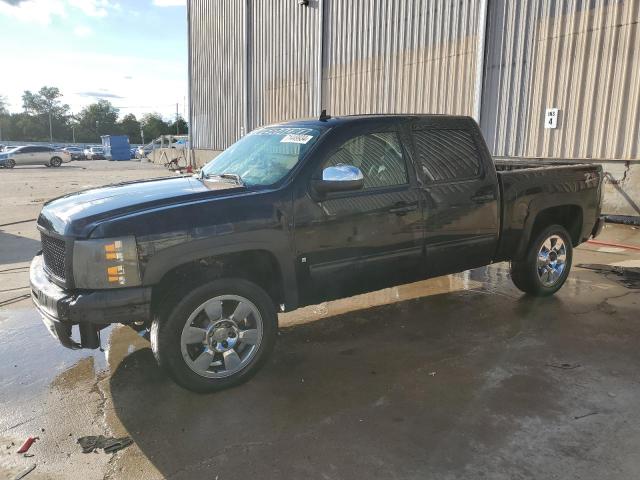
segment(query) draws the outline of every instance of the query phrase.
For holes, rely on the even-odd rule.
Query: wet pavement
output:
[[[115,327],[102,334],[104,351],[66,351],[50,337],[33,308],[22,300],[0,308],[0,478],[10,478],[33,463],[38,467],[25,478],[80,479],[214,479],[261,478],[357,479],[492,478],[626,479],[640,477],[640,374],[640,290],[627,287],[615,274],[575,267],[563,289],[554,298],[536,299],[522,295],[510,282],[506,263],[306,308],[280,316],[281,332],[273,357],[248,384],[216,394],[198,395],[185,391],[163,376],[156,366],[147,341],[127,327]],[[573,263],[640,268],[640,251],[586,243],[577,250]],[[82,454],[76,439],[82,435],[130,435],[135,444],[111,456],[103,453]],[[640,231],[627,226],[607,226],[600,240],[640,245]],[[14,452],[28,435],[40,436],[25,458]]]

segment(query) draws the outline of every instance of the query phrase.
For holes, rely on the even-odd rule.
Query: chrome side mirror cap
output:
[[[339,165],[328,167],[323,170],[321,179],[314,181],[314,188],[319,192],[323,193],[347,191],[353,191],[362,189],[364,185],[364,177],[362,172],[358,167],[350,165],[339,164]]]

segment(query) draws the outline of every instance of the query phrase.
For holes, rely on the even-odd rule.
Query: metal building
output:
[[[258,126],[284,120],[318,115],[324,107],[332,115],[363,113],[453,113],[476,117],[495,156],[599,161],[607,171],[606,208],[609,213],[640,216],[640,0],[188,0],[190,117],[192,143],[197,159],[206,159]]]

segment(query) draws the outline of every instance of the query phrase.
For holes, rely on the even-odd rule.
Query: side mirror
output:
[[[313,184],[316,191],[322,193],[349,191],[359,190],[363,188],[364,184],[364,177],[360,169],[354,166],[342,164],[325,168],[322,173],[322,179],[314,179]]]

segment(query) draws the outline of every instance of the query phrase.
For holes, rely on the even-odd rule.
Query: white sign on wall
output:
[[[558,116],[559,108],[547,108],[545,112],[545,121],[544,128],[549,129],[556,129],[557,127]]]

